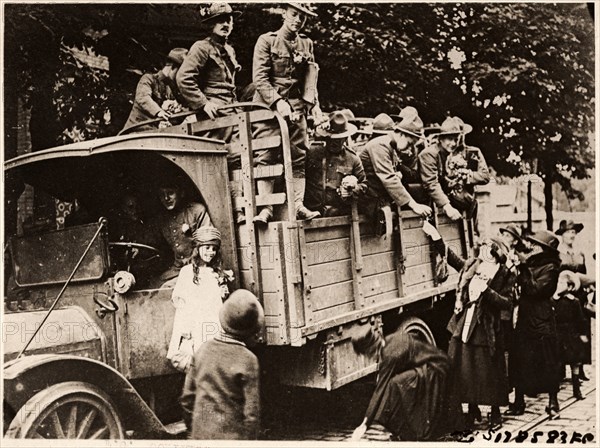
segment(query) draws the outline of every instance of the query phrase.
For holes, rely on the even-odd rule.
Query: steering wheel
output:
[[[134,248],[148,253],[146,258],[140,258],[136,257],[136,260],[146,262],[161,256],[161,252],[156,248],[152,246],[140,243],[134,242],[129,242],[124,241],[120,242],[109,242],[109,248],[118,247],[124,248],[124,250],[130,249]],[[128,265],[133,259],[132,252],[129,252],[127,257]]]

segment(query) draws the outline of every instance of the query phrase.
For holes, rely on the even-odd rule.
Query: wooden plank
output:
[[[274,148],[278,148],[281,144],[281,138],[278,134],[277,136],[273,136],[260,138],[252,140],[252,148],[253,152],[259,150],[269,149]],[[241,153],[241,145],[237,141],[231,143],[231,149],[233,153]]]
[[[355,306],[356,310],[365,307],[364,298],[364,293],[362,287],[362,281],[363,259],[359,221],[358,209],[356,200],[352,200],[352,223],[350,235],[351,237],[350,245],[351,251],[351,259],[352,263],[351,267],[353,275],[353,289]]]
[[[364,298],[367,306],[375,305],[379,303],[383,303],[399,298],[398,290],[394,288],[394,290],[379,294]]]
[[[348,281],[311,289],[311,303],[313,312],[327,308],[328,308],[351,301],[353,304],[353,289],[352,280],[348,280]]]
[[[315,319],[315,322],[322,322],[340,315],[354,311],[354,301],[338,304],[332,307],[316,311],[314,315]]]
[[[319,287],[347,281],[353,279],[352,263],[350,259],[345,260],[320,264],[309,267],[309,270],[313,289]]]
[[[311,228],[309,229],[305,227],[306,233],[306,242],[308,243],[318,241],[323,241],[342,238],[348,238],[350,234],[350,224],[342,226],[327,227]]]
[[[239,124],[239,118],[240,114],[231,115],[215,118],[217,119],[208,119],[188,124],[189,134],[196,134],[208,130],[226,128],[235,126]],[[274,118],[274,112],[267,109],[259,109],[257,110],[247,112],[249,119],[248,121],[253,123],[268,120]]]
[[[263,292],[276,293],[280,286],[276,274],[276,270],[265,270],[261,270]],[[245,270],[240,270],[240,274],[242,283],[244,289],[249,289],[248,286],[252,280],[252,271],[249,269]]]
[[[396,267],[395,262],[395,252],[391,251],[386,252],[372,255],[364,257],[363,278],[373,275],[385,272],[395,271]]]
[[[362,247],[363,251],[363,256],[373,255],[374,254],[383,252],[396,250],[396,243],[394,242],[395,237],[363,236],[361,240]]]
[[[255,201],[256,207],[259,207],[267,205],[280,205],[286,203],[286,194],[281,192],[282,193],[275,193],[264,195],[259,195],[255,196]],[[246,211],[251,205],[245,197],[234,197],[233,200],[234,208],[244,208]]]
[[[320,218],[305,222],[304,225],[307,230],[310,229],[325,228],[350,225],[351,221],[350,216],[342,216],[340,217],[326,217]]]
[[[433,247],[428,244],[425,244],[421,246],[409,247],[405,249],[405,267],[409,267],[425,263],[431,260],[431,255],[433,251]],[[460,238],[448,241],[444,240],[446,245],[451,248],[458,253],[462,252],[461,242]]]
[[[433,286],[433,269],[430,262],[426,262],[428,263],[407,268],[404,276],[405,278],[405,285],[408,286],[412,285],[426,281],[431,281]]]
[[[366,277],[363,280],[363,285],[365,297],[369,297],[382,294],[388,292],[393,291],[398,289],[396,274],[396,271],[389,272]]]
[[[281,247],[283,256],[282,260],[285,264],[286,292],[286,297],[288,304],[290,337],[292,337],[292,328],[302,328],[305,324],[305,320],[302,285],[302,277],[301,266],[299,258],[299,243],[297,235],[298,230],[295,223],[281,222],[277,224],[282,235],[281,242]]]
[[[350,238],[343,238],[341,239],[318,242],[307,243],[304,253],[308,265],[313,265],[346,259],[350,259]]]
[[[283,174],[283,164],[274,164],[276,165],[259,166],[253,168],[254,174],[254,179],[262,179],[267,178],[278,177]],[[244,176],[246,176],[246,171],[241,169],[240,169],[230,171],[230,181],[242,181]]]

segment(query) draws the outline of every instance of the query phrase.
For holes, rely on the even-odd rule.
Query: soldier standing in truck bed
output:
[[[254,101],[266,105],[288,119],[295,195],[294,199],[297,219],[311,219],[320,216],[320,212],[308,210],[303,203],[305,189],[305,168],[306,154],[309,144],[308,140],[307,115],[312,110],[313,115],[321,116],[316,89],[316,79],[308,75],[316,73],[316,66],[314,62],[313,41],[300,32],[308,16],[317,16],[303,3],[288,3],[283,13],[283,26],[277,31],[264,34],[259,37],[255,46],[253,60],[253,82],[256,88]],[[254,159],[255,165],[270,165],[276,163],[282,155],[271,149],[256,151]],[[265,137],[278,134],[274,123],[265,122],[256,126],[255,137]],[[266,206],[261,209],[255,219],[255,223],[266,224],[272,217],[272,206]],[[272,194],[274,183],[270,180],[259,180],[257,184],[258,194],[263,195]]]

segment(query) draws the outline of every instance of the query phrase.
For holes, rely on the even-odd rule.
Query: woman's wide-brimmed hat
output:
[[[559,241],[555,234],[546,230],[541,230],[531,235],[526,237],[526,239],[547,249],[553,252],[558,252]]]
[[[335,111],[330,114],[329,118],[329,122],[326,128],[318,127],[315,134],[320,137],[338,139],[350,137],[357,132],[357,127],[349,122],[345,114],[341,111]]]
[[[517,226],[510,224],[504,227],[500,227],[499,230],[501,232],[505,232],[513,236],[519,241],[522,239],[521,232]]]
[[[301,3],[303,2],[298,3],[292,2],[288,2],[287,5],[292,7],[297,10],[313,17],[317,17],[317,14],[310,9],[309,7],[309,3]]]
[[[262,306],[255,295],[250,291],[243,289],[238,289],[232,293],[222,306],[219,314],[219,318],[222,329],[228,334],[242,338],[250,337],[260,331],[264,325],[264,311]]]
[[[220,246],[221,242],[221,235],[218,229],[214,227],[210,226],[202,226],[192,233],[192,237],[193,241],[196,246],[206,245],[210,244]]]
[[[234,11],[228,3],[219,2],[217,3],[213,3],[207,8],[203,8],[200,10],[201,18],[200,22],[203,23],[210,22],[219,17],[230,15],[236,18],[242,15],[240,11]]]
[[[561,220],[559,224],[559,229],[555,231],[556,235],[561,235],[565,233],[566,231],[571,230],[575,230],[578,234],[584,227],[585,226],[581,223],[576,223],[572,220]]]

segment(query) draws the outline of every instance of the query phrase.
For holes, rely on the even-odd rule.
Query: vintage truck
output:
[[[456,288],[457,273],[451,270],[448,280],[438,285],[434,277],[432,253],[419,217],[408,210],[395,210],[388,218],[388,232],[380,236],[371,217],[359,215],[355,206],[351,216],[316,219],[310,222],[296,220],[293,202],[290,150],[286,121],[273,111],[251,104],[240,104],[226,117],[192,123],[185,123],[155,131],[80,142],[28,154],[5,162],[4,171],[59,200],[79,202],[88,212],[89,223],[9,238],[14,287],[6,291],[3,329],[4,365],[4,432],[8,438],[174,438],[173,422],[184,375],[172,368],[166,358],[174,313],[170,288],[144,281],[145,287],[116,288],[115,277],[127,266],[116,266],[114,252],[135,247],[151,259],[156,250],[129,242],[110,242],[111,210],[126,184],[143,193],[142,209],[146,217],[158,212],[160,205],[156,193],[159,178],[167,172],[175,172],[186,180],[185,189],[193,200],[205,203],[215,226],[221,230],[224,266],[235,270],[236,286],[254,291],[265,308],[266,325],[260,359],[270,378],[288,385],[332,390],[376,371],[376,360],[355,354],[350,341],[353,327],[366,322],[383,327],[384,332],[397,327],[435,344],[435,339],[429,324],[435,324],[435,305],[445,296],[451,296]],[[446,242],[465,257],[474,243],[469,221],[451,222],[441,213],[433,217]],[[280,148],[283,163],[266,168],[251,168],[254,149]],[[254,227],[252,220],[258,205],[274,204],[276,218],[264,228]],[[279,137],[252,138],[253,124],[268,120],[280,126]],[[255,195],[255,179],[278,178],[282,191],[266,196]],[[239,136],[230,143],[202,136],[210,130],[233,127]],[[228,149],[240,151],[244,170],[227,171]],[[245,208],[246,224],[234,226],[233,207]],[[242,195],[230,200],[230,182],[242,183]]]

